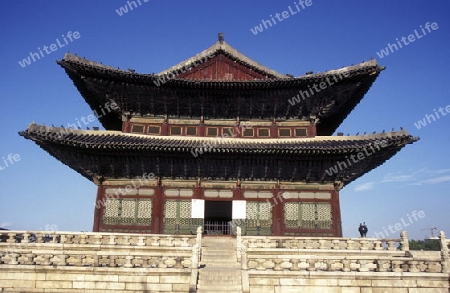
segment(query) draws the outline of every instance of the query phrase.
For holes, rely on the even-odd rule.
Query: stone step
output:
[[[234,291],[233,290],[229,291],[221,290],[216,290],[218,289],[211,290],[197,289],[197,293],[231,293],[229,292],[237,293],[241,293],[242,291],[242,289]]]
[[[202,239],[202,246],[215,245],[220,245],[235,246],[236,240],[235,238],[221,237],[206,237]]]
[[[207,270],[201,269],[199,272],[199,279],[203,278],[204,277],[209,277],[213,278],[217,277],[232,278],[237,278],[241,277],[241,271],[226,271],[218,269],[217,270],[211,269],[213,270]]]
[[[227,252],[231,252],[236,251],[236,249],[232,247],[207,247],[203,246],[202,249],[202,251],[207,251],[221,253]]]
[[[241,264],[237,261],[236,250],[236,239],[229,237],[205,237],[202,239],[201,258],[200,263],[203,267],[199,270],[199,274],[197,284],[197,293],[207,293],[211,292],[218,293],[222,292],[231,293],[229,292],[237,293],[242,292],[242,287]]]
[[[242,283],[242,279],[223,279],[225,280],[219,279],[204,279],[198,281],[198,285],[208,285],[213,284],[217,285],[217,284],[236,285],[241,285]]]
[[[209,290],[212,292],[219,292],[218,289],[220,289],[220,291],[229,292],[242,292],[242,285],[238,285],[218,284],[214,284],[204,285],[202,284],[197,286],[197,292],[202,292],[198,290]]]
[[[199,263],[201,264],[203,268],[218,267],[223,267],[223,269],[235,269],[239,268],[240,270],[241,265],[237,263],[234,263],[222,261],[208,262],[203,262],[203,261]]]
[[[236,265],[241,264],[236,261],[237,260],[226,259],[208,258],[203,259],[202,257],[202,259],[200,262],[201,264],[208,265],[217,264],[232,265]]]
[[[208,250],[203,248],[202,251],[202,255],[221,256],[219,257],[226,256],[232,256],[232,255],[236,256],[236,252],[235,251],[225,250],[217,250],[219,251],[213,250]]]
[[[239,283],[242,279],[242,277],[240,276],[224,276],[210,275],[206,275],[204,276],[199,277],[199,282],[225,282],[223,283],[230,282],[239,281]]]
[[[237,259],[236,254],[221,254],[217,255],[211,254],[202,254],[202,259],[221,260],[232,261],[237,262]]]

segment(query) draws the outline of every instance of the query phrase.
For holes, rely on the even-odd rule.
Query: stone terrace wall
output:
[[[440,293],[449,292],[449,276],[446,263],[448,259],[448,253],[429,254],[435,257],[413,257],[409,252],[409,247],[406,232],[402,232],[402,239],[344,238],[251,237],[237,237],[237,254],[241,261],[243,277],[247,279],[243,292],[277,292],[350,293]],[[442,232],[443,243],[443,251],[448,250],[448,242]]]
[[[201,242],[201,228],[195,236],[186,236],[139,234],[54,232],[0,231],[0,292],[196,292]],[[420,253],[410,252],[406,233],[402,233],[401,239],[273,237],[242,237],[238,231],[236,247],[237,256],[241,263],[241,271],[243,292],[259,292],[288,293],[292,292],[325,293],[438,293],[449,292],[449,243],[443,232],[439,233],[442,250],[438,253]]]
[[[198,266],[200,241],[202,237],[196,236],[150,235],[139,234],[55,232],[4,231],[0,232],[0,292],[165,292],[189,292],[190,286],[195,286],[197,275],[193,274]]]

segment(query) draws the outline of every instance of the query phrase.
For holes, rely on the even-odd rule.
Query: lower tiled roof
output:
[[[265,139],[259,139],[208,137],[155,136],[124,133],[116,131],[75,130],[68,128],[60,128],[34,124],[30,124],[27,130],[18,133],[19,134],[40,144],[51,144],[55,147],[62,146],[95,150],[112,151],[148,151],[189,152],[193,149],[209,147],[215,149],[214,152],[262,154],[280,154],[284,153],[295,154],[321,154],[342,153],[360,151],[365,148],[379,144],[391,145],[401,147],[419,139],[410,135],[404,130],[393,132],[359,136],[318,136],[311,138]]]
[[[31,124],[26,130],[18,133],[26,138],[32,140],[51,155],[85,177],[97,183],[110,178],[136,178],[145,173],[152,173],[161,178],[224,180],[275,180],[296,182],[332,183],[341,182],[345,185],[387,161],[407,144],[415,142],[419,138],[413,137],[403,130],[395,132],[358,136],[319,136],[312,138],[276,139],[213,138],[203,137],[155,136],[123,133],[116,131],[104,131],[76,130]]]

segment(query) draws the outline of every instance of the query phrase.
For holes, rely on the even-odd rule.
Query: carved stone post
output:
[[[199,245],[197,244],[195,244],[192,249],[192,258],[191,262],[192,264],[192,269],[197,269],[199,266]]]
[[[400,249],[403,251],[409,251],[409,246],[408,235],[407,231],[402,231],[400,234],[401,241],[400,242]]]
[[[198,246],[201,247],[202,233],[202,228],[200,225],[197,229],[196,234],[197,232],[196,239],[196,244],[200,245]]]
[[[247,247],[244,245],[243,244],[241,251],[241,269],[244,270],[248,270],[248,266],[247,253]]]
[[[442,271],[445,273],[450,274],[450,261],[448,249],[447,241],[445,237],[445,233],[442,231],[439,232],[439,236],[441,247],[441,251],[442,267]]]

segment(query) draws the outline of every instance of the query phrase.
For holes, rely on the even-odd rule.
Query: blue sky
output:
[[[449,215],[450,159],[448,154],[450,115],[444,115],[419,129],[413,124],[450,103],[448,76],[450,35],[449,1],[327,1],[312,0],[311,5],[255,35],[251,29],[278,13],[295,9],[294,1],[148,1],[140,0],[141,5],[120,16],[116,11],[128,1],[85,1],[7,1],[3,3],[0,15],[1,48],[0,95],[3,105],[0,117],[0,168],[0,225],[12,229],[44,230],[49,227],[65,231],[92,231],[96,186],[52,157],[33,143],[20,137],[16,132],[26,129],[29,123],[66,125],[92,113],[64,71],[54,62],[68,52],[123,69],[133,68],[140,73],[157,73],[203,50],[216,42],[218,32],[224,32],[226,42],[256,61],[279,72],[299,76],[310,70],[317,72],[339,68],[373,58],[386,67],[362,101],[337,130],[350,134],[405,128],[414,136],[420,136],[420,141],[407,147],[386,163],[345,187],[340,193],[344,237],[357,237],[357,225],[364,220],[369,226],[369,237],[380,231],[386,237],[398,237],[399,233],[393,226],[397,223],[409,232],[411,238],[420,239],[430,235],[430,226],[450,233]],[[57,38],[63,44],[26,67],[18,63],[32,52],[55,43]],[[416,29],[421,37],[380,59],[377,52],[413,33]],[[420,29],[427,23],[437,22],[438,28],[424,35]],[[78,31],[80,38],[64,43],[63,36]],[[6,167],[4,160],[9,154],[21,156]],[[411,216],[413,212],[423,211],[422,218]],[[87,126],[101,126],[97,121]]]

